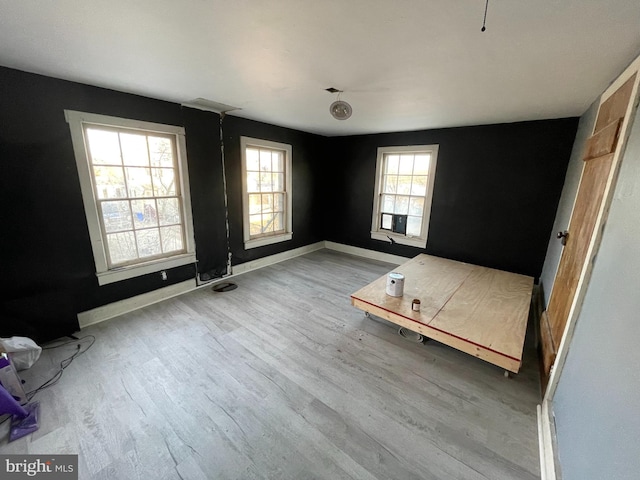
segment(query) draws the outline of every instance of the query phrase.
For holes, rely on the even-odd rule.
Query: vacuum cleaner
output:
[[[30,402],[23,406],[0,384],[0,416],[7,414],[12,415],[10,430],[9,441],[14,441],[38,430],[39,426],[39,402]]]

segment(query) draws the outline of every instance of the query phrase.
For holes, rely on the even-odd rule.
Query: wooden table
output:
[[[507,371],[517,373],[520,369],[534,278],[521,275],[427,255],[420,254],[392,271],[405,275],[404,296],[392,297],[386,294],[387,275],[383,276],[351,295],[351,302],[355,307],[503,368]],[[415,297],[421,301],[421,308],[419,312],[412,311],[412,301]]]

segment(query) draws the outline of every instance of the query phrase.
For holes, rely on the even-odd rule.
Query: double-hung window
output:
[[[195,262],[195,258],[184,132],[182,127],[151,123],[73,111],[64,111],[70,127],[99,284],[104,284]]]
[[[378,147],[375,189],[373,207],[371,238],[386,241],[393,241],[400,244],[424,248],[426,247],[430,211],[438,149],[437,145],[420,146]]]
[[[244,242],[245,248],[253,248],[292,239],[292,149],[291,145],[247,137],[240,138],[243,178],[243,198]]]

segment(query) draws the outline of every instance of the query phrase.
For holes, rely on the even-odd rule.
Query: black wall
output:
[[[321,154],[327,139],[319,136],[231,116],[224,118],[223,127],[226,174],[229,189],[228,204],[230,227],[232,261],[234,265],[324,240],[322,212],[318,211],[315,200],[319,197],[317,188],[323,171]],[[240,136],[263,139],[292,145],[293,196],[292,203],[293,216],[292,220],[293,236],[290,241],[245,250],[243,236],[242,193]]]
[[[172,103],[27,73],[0,67],[0,189],[3,201],[0,252],[3,284],[0,293],[0,336],[26,335],[40,342],[77,331],[77,313],[193,278],[197,272],[219,276],[225,271],[228,252],[232,252],[233,265],[323,240],[329,240],[409,257],[420,250],[371,240],[370,231],[377,146],[438,143],[440,146],[427,253],[539,276],[578,120],[569,119],[490,126],[377,135],[327,138],[227,115],[222,121],[228,198],[229,242],[226,234],[219,116]],[[65,108],[185,127],[195,239],[198,264],[169,269],[167,282],[156,273],[103,286],[98,286],[69,129],[64,117]],[[244,251],[242,228],[240,136],[249,136],[293,145],[293,240]]]
[[[409,257],[421,252],[537,277],[540,275],[578,123],[578,118],[422,131],[335,138],[332,148],[332,170],[345,172],[341,177],[331,179],[330,213],[326,216],[325,231],[327,240]],[[370,239],[373,203],[377,148],[383,146],[439,144],[439,149],[427,246],[425,250]]]
[[[210,278],[216,278],[226,274],[228,248],[224,202],[223,168],[220,141],[220,115],[213,113],[184,107],[183,114],[186,138],[192,213],[194,218],[194,234],[196,241],[197,270],[199,274],[208,274]]]
[[[77,313],[193,278],[196,270],[218,276],[225,272],[228,250],[226,232],[220,142],[220,117],[216,114],[183,107],[177,104],[22,72],[0,67],[0,187],[3,201],[0,252],[3,283],[0,293],[0,336],[24,335],[43,342],[78,330]],[[195,240],[198,264],[169,269],[167,282],[157,273],[102,286],[98,285],[69,129],[64,117],[64,109],[76,110],[185,127]],[[311,205],[315,178],[311,172],[312,152],[325,140],[321,137],[253,122],[233,121],[227,116],[231,138],[228,144],[227,162],[230,173],[228,184],[231,216],[232,236],[231,248],[236,263],[321,240],[322,222],[313,221]],[[297,189],[294,193],[294,239],[286,244],[243,252],[241,209],[238,145],[233,142],[240,135],[256,136],[292,144],[294,153],[294,181]]]

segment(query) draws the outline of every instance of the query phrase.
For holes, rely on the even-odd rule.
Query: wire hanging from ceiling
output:
[[[486,0],[484,15],[483,21],[483,25],[481,29],[481,32],[485,32],[486,30],[486,21],[488,6],[488,1],[490,0]]]

